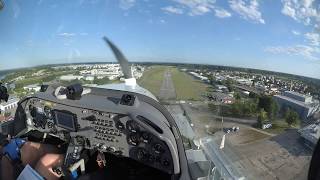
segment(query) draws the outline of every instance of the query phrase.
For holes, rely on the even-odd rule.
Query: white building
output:
[[[17,105],[19,101],[19,99],[15,97],[12,97],[8,99],[8,102],[4,102],[0,104],[0,107],[1,113],[9,111],[17,107]]]
[[[42,86],[35,84],[31,84],[33,85],[28,85],[22,88],[25,90],[29,91],[33,91],[37,92],[40,91],[41,87]]]
[[[242,78],[235,80],[240,84],[244,85],[248,85],[248,86],[252,85],[252,80],[251,79],[247,79]]]
[[[83,78],[88,81],[93,81],[94,80],[94,76],[87,76]]]
[[[313,124],[309,125],[298,131],[301,137],[304,138],[306,145],[308,145],[312,147],[314,147],[317,143],[320,136],[320,119]]]
[[[302,120],[307,120],[307,118],[311,116],[318,111],[319,111],[320,107],[319,102],[315,101],[313,101],[311,96],[309,96],[295,92],[291,91],[287,91],[282,94],[284,95],[277,95],[273,96],[276,101],[280,107],[281,108],[290,108],[296,111],[299,115]]]
[[[64,75],[60,77],[60,80],[67,81],[75,80],[78,79],[79,80],[83,78],[83,76],[79,76],[70,74],[68,75]]]
[[[199,74],[195,72],[190,72],[190,74],[199,79],[203,81],[208,81],[210,80],[206,77]]]

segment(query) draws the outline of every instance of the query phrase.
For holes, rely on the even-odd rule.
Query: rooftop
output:
[[[274,95],[274,97],[280,98],[288,101],[301,106],[308,108],[313,107],[314,104],[310,103],[305,103],[301,101],[299,101],[289,97],[280,95]]]
[[[18,98],[13,96],[14,97],[10,97],[7,102],[1,102],[0,106],[1,105],[2,106],[10,105],[9,104],[17,102],[21,99]]]
[[[284,91],[287,93],[297,96],[304,97],[302,98],[311,97],[307,95],[306,95],[293,91]]]
[[[27,88],[32,88],[39,87],[39,85],[37,84],[33,84],[25,86]]]
[[[299,130],[299,132],[301,136],[309,141],[315,145],[317,142],[320,136],[320,120],[319,120],[314,124],[312,124],[303,128],[304,129]]]

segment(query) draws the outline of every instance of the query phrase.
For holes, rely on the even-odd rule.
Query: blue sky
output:
[[[0,13],[0,69],[6,69],[44,64],[99,61],[107,61],[114,60],[113,56],[102,40],[102,36],[107,36],[118,45],[131,61],[150,61],[165,62],[198,63],[245,67],[271,70],[320,78],[320,14],[320,3],[316,0],[267,0],[263,1],[253,0],[67,0],[4,0],[5,7]]]

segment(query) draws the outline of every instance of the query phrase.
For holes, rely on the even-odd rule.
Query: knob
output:
[[[150,137],[149,133],[145,132],[143,132],[141,136],[142,136],[143,142],[148,143],[150,141]]]
[[[170,164],[170,163],[168,159],[164,159],[162,162],[162,165],[165,166],[169,166]]]
[[[123,123],[119,122],[118,123],[117,121],[116,126],[119,130],[124,130],[125,127]]]
[[[122,155],[124,153],[120,150],[113,152],[117,155]]]
[[[157,143],[158,144],[155,144],[153,148],[155,153],[159,154],[164,152],[164,149],[161,144]]]
[[[116,148],[112,146],[112,147],[109,148],[109,151],[112,152],[116,152]]]
[[[102,145],[101,143],[99,147],[100,149],[105,151],[107,148],[107,147],[103,142]]]

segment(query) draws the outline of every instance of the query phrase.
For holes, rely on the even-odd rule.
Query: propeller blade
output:
[[[129,79],[132,78],[131,66],[126,58],[120,50],[106,37],[103,37],[103,39],[109,46],[113,52],[116,58],[120,65],[124,75],[125,79]]]

